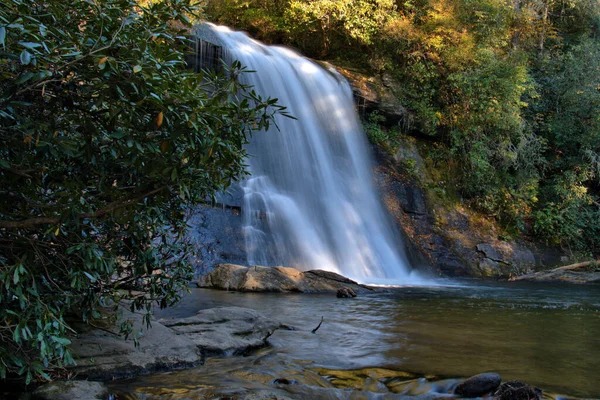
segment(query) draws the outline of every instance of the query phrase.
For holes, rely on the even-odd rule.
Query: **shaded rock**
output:
[[[490,244],[488,243],[481,243],[476,246],[476,247],[478,251],[483,253],[485,256],[487,258],[494,261],[503,261],[503,258],[499,251]]]
[[[491,277],[498,276],[502,275],[502,269],[501,265],[497,262],[489,258],[485,258],[480,260],[478,264],[480,269],[482,277]]]
[[[413,121],[414,117],[404,106],[399,100],[398,94],[401,90],[400,85],[388,76],[379,76],[367,75],[359,71],[343,68],[324,62],[319,62],[328,69],[332,69],[347,79],[353,91],[357,107],[359,113],[364,115],[376,111],[386,118],[386,123],[392,125],[401,123],[405,125],[411,125]]]
[[[97,400],[103,400],[107,398],[108,394],[107,388],[100,382],[82,381],[56,381],[54,382],[48,383],[38,388],[32,393],[31,398],[33,400],[72,400],[76,399]]]
[[[267,345],[267,340],[278,328],[286,328],[278,322],[267,318],[255,310],[238,307],[219,307],[200,311],[193,317],[170,320],[160,320],[164,325],[172,329],[178,337],[192,342],[201,350],[204,355],[244,355],[250,351]]]
[[[317,270],[303,272],[293,268],[281,267],[265,267],[261,266],[247,267],[231,264],[220,264],[211,272],[199,278],[197,282],[198,287],[249,292],[327,292],[336,293],[338,289],[349,288],[356,294],[372,292],[374,289],[367,287],[333,272]]]
[[[542,390],[536,387],[530,386],[520,381],[513,380],[503,383],[494,394],[494,399],[501,400],[534,400],[541,399],[542,394]]]
[[[243,223],[240,209],[230,205],[226,194],[218,200],[221,204],[214,207],[207,205],[200,205],[193,210],[187,221],[189,228],[186,238],[194,247],[197,251],[197,255],[189,261],[193,264],[197,276],[204,274],[212,270],[214,266],[223,263],[245,264],[247,257],[243,232]]]
[[[495,373],[483,373],[470,377],[457,386],[454,393],[464,397],[479,397],[494,391],[501,385],[501,377]]]
[[[152,322],[152,327],[147,329],[141,315],[128,312],[123,312],[123,318],[130,321],[133,325],[133,336],[140,331],[139,347],[135,347],[132,336],[126,340],[122,337],[105,331],[96,329],[85,332],[72,339],[72,351],[77,364],[73,369],[79,378],[85,378],[97,380],[107,380],[124,378],[164,370],[192,367],[201,364],[202,360],[201,354],[192,341],[184,337],[177,335],[174,331],[155,321]],[[118,327],[111,330],[118,333]]]
[[[339,298],[352,298],[357,296],[355,292],[350,288],[339,288],[336,295]]]

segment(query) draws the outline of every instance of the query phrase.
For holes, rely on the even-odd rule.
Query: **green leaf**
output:
[[[95,282],[96,280],[92,275],[87,272],[84,271],[84,273],[88,278],[88,280],[89,278],[91,282]]]
[[[4,27],[0,27],[0,44],[5,48],[6,29],[5,27]]]
[[[51,336],[51,339],[55,342],[65,346],[67,346],[71,344],[71,342],[69,339],[55,336]]]
[[[34,78],[34,73],[30,72],[27,72],[21,75],[15,80],[15,84],[21,84],[26,82],[32,78],[33,76]]]
[[[135,73],[137,73],[141,71],[142,69],[143,68],[139,65],[135,65],[137,66],[134,66],[133,71]]]
[[[28,65],[31,61],[31,55],[27,50],[23,50],[20,55],[20,60],[23,65]]]
[[[36,48],[43,46],[39,43],[31,42],[19,42],[20,45],[28,49],[33,50]]]

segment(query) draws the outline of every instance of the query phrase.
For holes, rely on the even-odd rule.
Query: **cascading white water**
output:
[[[363,282],[383,282],[409,283],[417,278],[411,276],[401,243],[387,219],[372,181],[368,144],[354,109],[351,88],[345,79],[286,48],[263,45],[244,34],[221,27],[211,26],[212,30],[231,58],[257,72],[243,75],[245,83],[251,84],[261,96],[277,98],[297,120],[277,116],[277,128],[265,133],[255,134],[247,148],[250,157],[247,161],[251,177],[240,184],[244,191],[244,229],[249,265],[291,265],[301,270],[322,269],[337,272]]]

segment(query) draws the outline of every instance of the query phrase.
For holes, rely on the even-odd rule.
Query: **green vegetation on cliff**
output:
[[[246,30],[259,39],[294,46],[309,56],[353,66],[396,82],[398,99],[411,111],[412,128],[432,137],[435,142],[435,161],[453,177],[447,188],[512,231],[534,234],[552,244],[559,244],[587,254],[600,252],[600,28],[600,6],[596,0],[313,0],[224,0],[208,3],[207,12],[211,20]]]
[[[252,131],[266,127],[280,107],[272,100],[262,100],[235,78],[244,71],[240,65],[233,65],[228,76],[204,76],[187,71],[184,56],[188,50],[185,35],[196,9],[188,0],[155,1],[141,7],[135,0],[40,1],[16,0],[1,3],[0,18],[0,378],[12,372],[25,376],[28,382],[49,370],[73,363],[69,350],[70,321],[77,320],[93,323],[102,317],[104,308],[124,304],[133,310],[149,311],[153,303],[163,307],[175,303],[190,278],[189,249],[184,240],[186,209],[191,202],[208,197],[227,186],[245,170],[243,145]],[[122,331],[129,335],[131,327],[123,324]]]

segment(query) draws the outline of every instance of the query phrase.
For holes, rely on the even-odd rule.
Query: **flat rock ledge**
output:
[[[78,379],[86,379],[104,381],[120,379],[162,371],[194,367],[203,364],[205,356],[216,355],[232,355],[245,354],[251,350],[268,345],[267,340],[281,324],[265,317],[255,310],[237,307],[222,307],[201,311],[193,317],[169,320],[154,321],[148,330],[142,320],[142,315],[125,312],[123,318],[132,322],[134,327],[132,336],[141,330],[139,338],[139,346],[135,346],[133,338],[124,338],[101,329],[95,329],[82,333],[72,340],[72,349],[77,365],[72,368]]]
[[[280,292],[303,293],[337,293],[339,289],[347,288],[351,289],[357,294],[371,293],[376,289],[361,284],[335,273],[321,270],[314,270],[303,272],[293,268],[279,266],[275,267],[254,266],[248,267],[232,264],[219,264],[213,271],[199,278],[196,285],[201,288],[206,288],[247,292]]]
[[[268,338],[279,328],[292,329],[268,318],[255,310],[238,307],[219,307],[200,311],[193,317],[170,320],[163,319],[159,321],[174,331],[178,337],[191,341],[199,348],[204,356],[219,356],[246,355],[252,350],[266,346]]]
[[[148,329],[143,321],[143,315],[124,311],[122,319],[130,321],[133,325],[133,332],[127,340],[117,334],[119,329],[115,327],[108,329],[94,329],[81,333],[76,337],[72,339],[72,351],[77,364],[73,369],[78,379],[85,379],[105,381],[124,378],[172,369],[187,368],[199,365],[203,362],[201,352],[191,340],[177,335],[174,331],[155,321],[152,322],[152,326]],[[139,346],[136,347],[133,338],[140,331]]]

